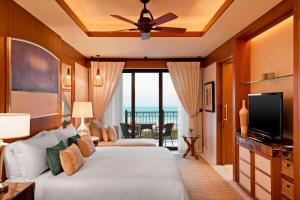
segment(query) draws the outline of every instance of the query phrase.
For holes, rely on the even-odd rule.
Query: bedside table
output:
[[[97,146],[99,142],[99,137],[95,136],[91,136],[91,138],[95,146]]]
[[[0,194],[0,200],[33,200],[34,198],[34,193],[35,183],[31,182],[25,182],[23,183],[6,183],[10,186],[8,186],[8,191],[2,192]]]

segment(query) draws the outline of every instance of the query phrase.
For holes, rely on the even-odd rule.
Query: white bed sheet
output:
[[[156,143],[154,139],[146,139],[142,138],[144,139],[119,139],[115,142],[107,141],[109,142],[102,141],[98,143],[99,148],[100,146],[104,147],[111,146],[121,146],[125,147],[142,146],[156,146]]]
[[[68,176],[62,173],[54,177],[49,171],[45,173],[33,180],[36,182],[35,195],[36,200],[128,200],[184,200],[188,199],[177,164],[174,157],[167,149],[158,147],[148,148],[150,147],[133,147],[129,148],[119,147],[108,147],[106,148],[96,148],[96,152],[88,158],[83,166],[73,176]]]

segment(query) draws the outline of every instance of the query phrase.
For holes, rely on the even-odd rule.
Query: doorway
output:
[[[179,100],[176,93],[169,74],[167,70],[158,69],[156,70],[127,70],[129,69],[123,71],[123,100],[122,123],[128,124],[133,134],[129,137],[136,138],[143,138],[154,139],[158,146],[164,146],[172,150],[177,150],[178,144],[178,107],[176,103],[180,101]]]
[[[233,60],[231,59],[224,62],[219,65],[221,74],[221,100],[221,121],[218,122],[221,124],[221,134],[219,135],[220,139],[220,143],[221,148],[219,152],[221,152],[220,158],[220,164],[225,165],[234,163],[233,162],[233,133],[232,124],[233,116],[232,118],[233,106],[232,104],[233,100],[233,64]]]

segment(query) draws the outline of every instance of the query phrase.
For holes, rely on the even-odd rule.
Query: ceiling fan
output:
[[[136,28],[127,29],[115,31],[115,32],[128,31],[140,31],[142,40],[146,40],[150,38],[150,33],[152,30],[155,31],[163,32],[178,33],[184,33],[186,30],[186,28],[168,27],[158,26],[160,25],[178,18],[179,17],[170,12],[156,19],[154,19],[152,13],[146,8],[146,4],[151,0],[140,0],[144,5],[144,7],[141,12],[140,15],[138,22],[135,22],[119,15],[111,15],[111,16],[123,21],[127,22],[136,26]]]

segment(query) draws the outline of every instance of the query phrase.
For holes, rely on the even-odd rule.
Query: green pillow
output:
[[[59,153],[62,150],[66,149],[66,147],[63,141],[60,141],[56,146],[52,147],[46,149],[47,153],[47,157],[48,163],[50,170],[54,176],[62,172],[63,170],[60,162]]]
[[[81,137],[80,136],[79,134],[75,134],[77,135],[68,138],[68,146],[72,145],[73,143],[77,144],[77,139]]]

